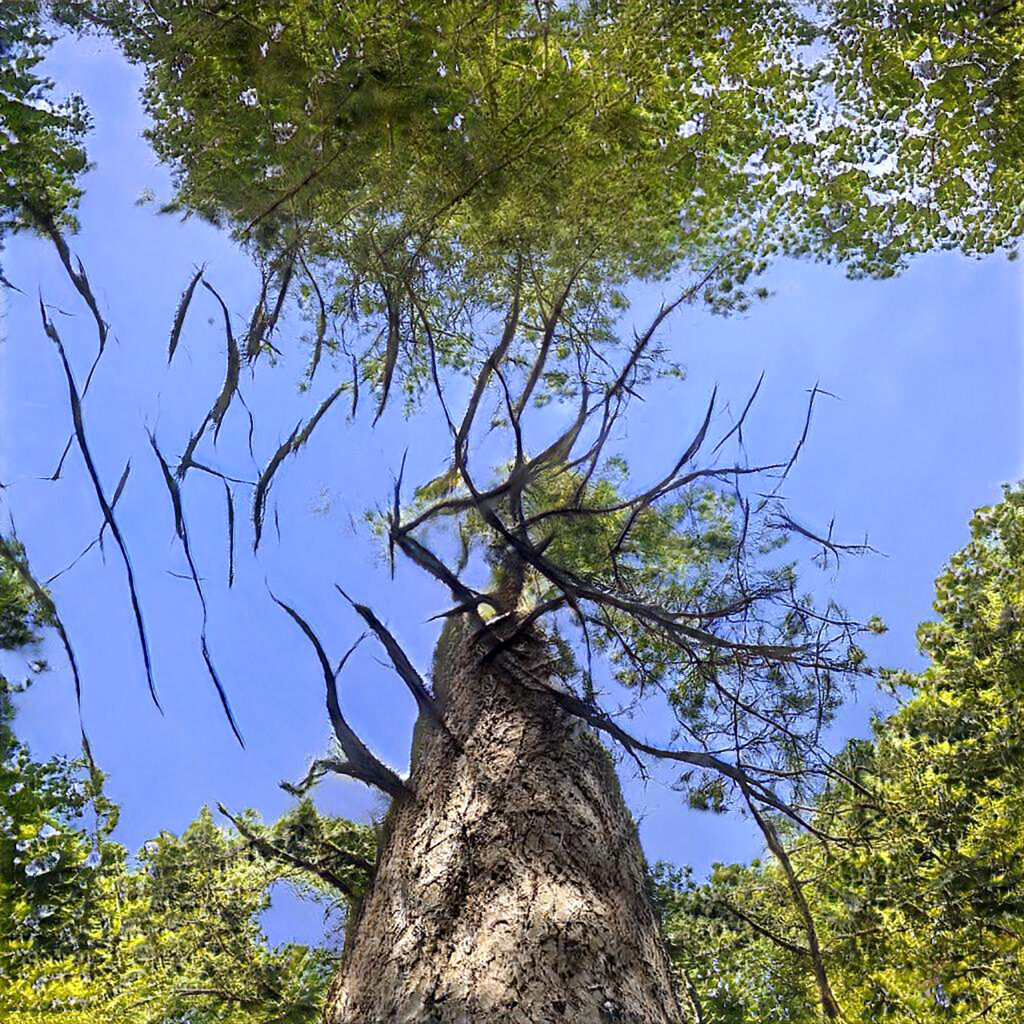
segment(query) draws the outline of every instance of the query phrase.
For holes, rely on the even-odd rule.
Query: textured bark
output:
[[[415,796],[396,800],[389,815],[375,878],[352,925],[340,970],[328,997],[325,1020],[330,1024],[539,1024],[570,1021],[580,1024],[679,1024],[683,1021],[660,928],[646,890],[646,868],[633,820],[625,805],[609,755],[594,735],[555,706],[530,673],[482,667],[464,624],[453,622],[445,630],[436,654],[434,681],[450,734],[421,719],[414,742],[410,782]]]

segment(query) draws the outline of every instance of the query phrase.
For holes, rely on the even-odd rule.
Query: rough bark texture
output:
[[[660,930],[646,890],[646,867],[632,818],[625,805],[609,755],[593,734],[557,708],[529,674],[482,667],[465,625],[453,621],[444,632],[436,654],[434,681],[451,736],[421,720],[415,742],[410,781],[415,797],[396,801],[389,815],[376,876],[355,921],[324,1013],[327,1024],[542,1024],[568,1021],[586,1024],[679,1024],[683,1020]]]

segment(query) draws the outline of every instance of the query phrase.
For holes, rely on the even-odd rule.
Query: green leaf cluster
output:
[[[0,549],[0,650],[15,651],[36,643],[40,638],[38,629],[52,624],[52,605],[44,606],[4,551]],[[4,543],[17,558],[24,558],[24,547],[13,537],[7,537]]]
[[[26,226],[25,201],[59,223],[73,223],[73,210],[81,193],[75,179],[87,164],[82,142],[89,122],[81,97],[74,96],[57,103],[53,98],[53,81],[36,73],[53,38],[44,32],[43,5],[35,0],[14,0],[4,5],[0,26],[0,232]]]
[[[970,254],[985,254],[1002,247],[1014,253],[1023,229],[1024,149],[1019,130],[1024,92],[1022,67],[1024,5],[1018,2],[999,3],[868,0],[823,0],[819,8],[830,55],[819,70],[819,92],[833,108],[832,122],[822,134],[819,161],[832,164],[831,180],[817,202],[835,220],[835,239],[823,238],[826,247],[837,252],[853,244],[859,267],[868,272],[901,267],[908,255],[936,248],[958,248]]]

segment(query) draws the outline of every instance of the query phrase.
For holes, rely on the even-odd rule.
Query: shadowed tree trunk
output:
[[[387,821],[376,876],[351,927],[341,967],[327,1000],[327,1024],[539,1024],[564,1020],[584,1024],[680,1024],[684,1022],[657,919],[647,893],[645,861],[609,755],[590,730],[557,707],[543,688],[545,650],[539,644],[517,658],[520,667],[483,665],[467,624],[456,619],[444,630],[435,655],[434,682],[447,731],[422,718],[414,742],[409,796],[396,798]]]

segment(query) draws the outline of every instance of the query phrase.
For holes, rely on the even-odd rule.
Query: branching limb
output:
[[[443,724],[440,711],[435,700],[427,688],[422,678],[416,670],[401,647],[390,632],[368,607],[353,600],[337,583],[336,588],[341,595],[353,608],[367,624],[385,649],[397,673],[414,697],[420,712],[439,724]]]
[[[45,332],[56,345],[65,374],[74,425],[74,432],[99,504],[105,520],[122,556],[142,652],[150,695],[155,705],[162,711],[156,691],[149,646],[136,587],[134,575],[126,544],[101,484],[86,438],[79,394],[63,344],[56,329],[47,317],[44,305],[40,298],[40,311]]]
[[[48,586],[61,576],[69,571],[90,551],[98,545],[102,548],[103,544],[103,536],[108,524],[105,518],[102,523],[98,534],[70,563],[46,580],[44,585]],[[111,508],[115,509],[127,482],[130,471],[130,461],[129,459],[115,489],[110,502]]]
[[[332,668],[322,645],[313,630],[298,612],[280,600],[271,591],[271,598],[294,620],[314,648],[324,676],[328,714],[337,740],[347,760],[334,769],[382,790],[395,798],[408,796],[412,793],[397,774],[377,759],[347,723],[341,711],[337,687],[337,672]],[[339,671],[345,663],[343,658]]]
[[[154,433],[149,432],[149,438],[151,446],[158,460],[173,507],[175,522],[175,531],[181,544],[201,606],[202,616],[200,635],[200,646],[203,659],[233,733],[240,745],[244,748],[245,744],[225,689],[222,683],[209,650],[207,636],[208,610],[205,596],[191,551],[179,485],[158,447]]]
[[[831,989],[813,917],[803,892],[803,887],[797,876],[787,852],[772,822],[757,809],[751,788],[741,772],[737,780],[751,814],[761,831],[770,850],[781,866],[794,903],[802,920],[808,942],[807,954],[810,958],[824,1014],[829,1021],[842,1019],[842,1012]]]
[[[243,820],[229,812],[222,803],[218,802],[218,811],[232,823],[236,830],[264,856],[271,860],[311,873],[350,899],[356,898],[358,893],[353,886],[323,866],[298,856],[273,843],[250,828]],[[373,865],[361,858],[347,855],[354,866],[368,872],[372,871]]]
[[[97,771],[92,755],[91,749],[84,726],[84,720],[82,712],[82,684],[78,664],[67,632],[52,598],[35,578],[26,562],[1,534],[0,537],[0,554],[15,570],[45,613],[61,641],[73,678],[83,751],[93,774]]]

